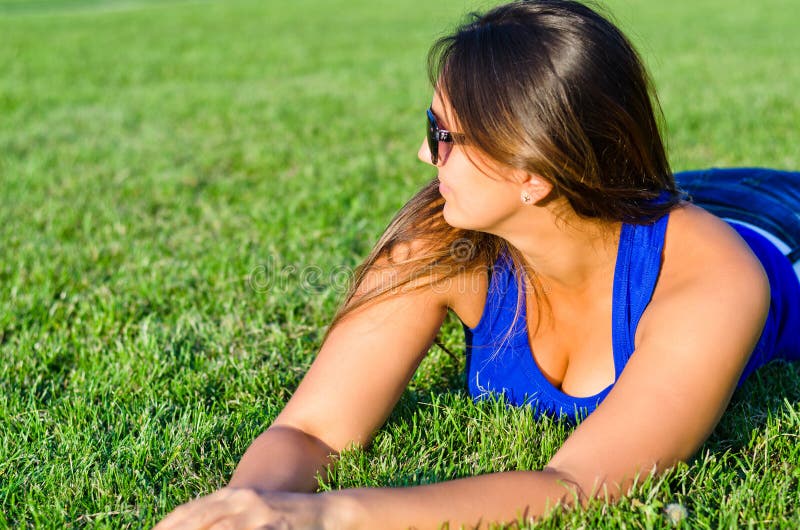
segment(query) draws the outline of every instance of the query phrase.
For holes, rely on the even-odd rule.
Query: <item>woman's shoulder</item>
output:
[[[475,328],[481,320],[488,295],[490,280],[490,273],[494,268],[493,264],[482,264],[464,269],[455,274],[447,284],[446,303],[449,309],[453,311],[463,324],[471,328]]]
[[[490,273],[495,267],[496,263],[490,264],[473,262],[465,265],[457,265],[454,272],[451,266],[444,277],[432,282],[423,282],[427,287],[420,290],[418,296],[439,306],[453,311],[463,323],[474,328],[481,318],[488,291]],[[412,262],[426,255],[430,249],[430,242],[426,240],[412,240],[394,244],[389,253],[378,258],[362,279],[357,294],[368,292],[385,285],[385,281],[396,282],[393,264]]]
[[[636,333],[637,339],[646,332],[648,325],[653,319],[658,320],[654,325],[663,326],[663,314],[657,309],[661,306],[678,307],[674,302],[680,299],[696,301],[706,299],[711,303],[715,293],[738,291],[749,291],[752,297],[762,297],[764,288],[768,289],[767,275],[758,258],[733,227],[724,220],[694,204],[686,202],[670,212],[664,240],[661,270],[647,310],[643,314]]]
[[[682,282],[695,280],[713,275],[716,268],[721,267],[727,269],[758,266],[759,262],[748,245],[729,223],[691,202],[684,202],[670,213],[664,240],[662,269],[659,284],[663,280]]]

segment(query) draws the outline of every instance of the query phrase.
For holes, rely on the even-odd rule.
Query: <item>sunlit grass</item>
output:
[[[248,444],[277,415],[311,362],[349,272],[366,253],[392,215],[434,173],[415,159],[422,132],[422,112],[431,100],[423,66],[427,46],[473,4],[375,1],[0,1],[0,527],[147,527],[177,504],[223,485]],[[716,1],[662,3],[617,0],[609,7],[637,42],[653,72],[665,111],[670,151],[676,170],[727,164],[800,168],[796,86],[800,86],[800,13],[791,0],[747,4]],[[664,527],[664,505],[682,503],[693,527],[800,526],[800,366],[776,364],[762,370],[735,396],[729,412],[694,461],[657,480],[645,481],[623,502],[555,515],[542,526]],[[345,453],[331,472],[330,487],[415,484],[501,470],[541,468],[570,432],[565,424],[532,421],[528,413],[493,403],[472,404],[463,389],[463,364],[433,348],[372,447]],[[460,353],[463,336],[452,318],[442,334],[446,345]]]

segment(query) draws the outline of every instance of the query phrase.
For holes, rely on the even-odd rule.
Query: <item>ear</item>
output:
[[[521,184],[521,192],[527,192],[532,199],[531,203],[535,204],[542,199],[550,194],[553,187],[550,182],[538,175],[534,174],[526,173]]]

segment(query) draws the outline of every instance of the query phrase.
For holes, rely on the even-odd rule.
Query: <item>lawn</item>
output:
[[[0,527],[135,528],[151,526],[176,505],[224,485],[244,450],[281,410],[311,362],[353,267],[365,256],[393,213],[435,173],[415,159],[431,94],[423,69],[428,45],[479,3],[370,0],[219,1],[67,0],[0,0]],[[607,5],[641,50],[653,74],[664,109],[670,157],[675,169],[743,165],[799,168],[800,13],[794,0],[750,2],[614,0]],[[761,370],[735,395],[729,411],[693,461],[638,487],[617,505],[598,503],[544,520],[540,526],[655,528],[670,526],[662,508],[671,502],[685,505],[692,528],[800,527],[800,364],[774,364]],[[411,485],[503,470],[542,468],[570,432],[568,424],[532,420],[530,413],[490,402],[473,404],[463,388],[463,364],[433,347],[372,446],[343,453],[322,489],[377,485]],[[461,325],[451,317],[441,332],[444,343],[463,353]]]

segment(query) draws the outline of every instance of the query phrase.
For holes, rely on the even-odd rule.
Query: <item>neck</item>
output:
[[[548,295],[575,297],[594,294],[598,289],[605,290],[613,278],[622,222],[606,222],[578,217],[570,208],[561,208],[561,218],[555,215],[553,207],[524,208],[518,218],[509,220],[508,225],[498,234],[519,250],[527,264],[536,275]]]

